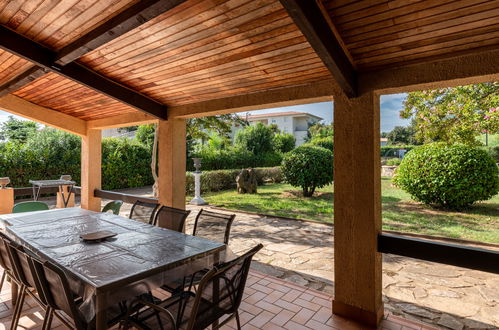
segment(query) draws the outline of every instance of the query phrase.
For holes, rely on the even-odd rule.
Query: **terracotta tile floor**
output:
[[[251,271],[247,284],[244,297],[239,310],[243,329],[312,329],[316,330],[325,329],[340,329],[344,330],[359,329],[367,329],[369,328],[331,314],[332,296],[323,293],[318,291],[278,279],[255,271]],[[43,321],[43,313],[36,303],[31,299],[27,299],[18,329],[40,329]],[[388,314],[379,329],[388,330],[408,330],[437,329],[429,326]],[[11,322],[11,297],[10,286],[7,282],[0,295],[0,330],[8,329]],[[54,317],[53,329],[61,330],[66,328]],[[236,321],[232,321],[224,329],[233,329]]]

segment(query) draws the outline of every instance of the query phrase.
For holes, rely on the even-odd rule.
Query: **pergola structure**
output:
[[[0,109],[82,136],[81,207],[100,211],[100,200],[93,192],[101,187],[101,129],[155,122],[159,125],[159,199],[161,204],[185,208],[185,172],[186,118],[314,102],[334,99],[335,161],[335,295],[332,312],[373,325],[379,322],[383,313],[381,274],[381,255],[378,251],[378,235],[381,231],[381,204],[379,138],[379,98],[384,94],[499,80],[499,2],[495,0],[155,0],[4,0],[0,5]]]

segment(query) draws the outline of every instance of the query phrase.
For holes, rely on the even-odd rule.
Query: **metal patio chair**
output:
[[[14,204],[13,211],[11,212],[16,213],[29,212],[38,211],[42,211],[49,210],[49,206],[45,203],[40,201],[29,201],[25,202],[22,202],[15,205]]]
[[[5,244],[10,254],[14,276],[20,285],[14,311],[12,318],[11,329],[16,329],[19,321],[25,300],[27,294],[37,302],[42,309],[46,310],[46,305],[43,303],[44,299],[35,292],[35,277],[32,273],[28,261],[30,257],[25,253],[23,248],[14,242],[9,242]]]
[[[123,203],[124,202],[120,200],[117,200],[109,202],[103,207],[102,212],[103,213],[110,211],[112,211],[113,214],[118,215],[119,215],[121,207],[122,207]]]
[[[129,218],[135,220],[140,221],[146,223],[153,224],[155,217],[156,211],[160,205],[156,203],[145,202],[137,200],[133,205],[130,212]]]
[[[56,265],[48,261],[43,262],[34,258],[29,258],[29,264],[33,273],[36,274],[35,282],[37,291],[42,293],[40,296],[44,298],[44,302],[47,306],[42,330],[46,330],[51,329],[53,315],[61,311],[71,318],[74,324],[73,326],[69,325],[69,327],[79,330],[89,330],[94,328],[93,322],[87,322],[79,307],[79,299],[75,300],[73,292],[70,288],[68,280],[63,270]],[[108,326],[110,327],[118,323],[126,315],[125,310],[118,308],[121,306],[117,304],[108,310],[109,319]]]
[[[155,218],[153,224],[157,226],[180,232],[184,232],[184,227],[185,221],[190,212],[189,210],[184,210],[166,206],[162,206],[156,213]]]
[[[201,209],[197,215],[195,221],[193,231],[193,236],[196,236],[205,238],[226,244],[227,245],[229,241],[230,235],[231,226],[235,218],[236,214],[226,214],[209,211]]]
[[[17,280],[14,277],[13,271],[13,267],[7,244],[11,242],[9,238],[0,232],[0,265],[3,269],[3,273],[0,282],[0,293],[7,277],[15,281]]]
[[[243,255],[229,262],[220,264],[212,268],[202,279],[195,294],[189,289],[173,296],[159,303],[155,303],[151,300],[138,299],[131,303],[125,322],[125,330],[131,324],[141,329],[165,329],[163,322],[167,324],[167,329],[204,329],[211,325],[213,329],[218,329],[235,317],[238,329],[241,329],[238,311],[243,295],[245,286],[249,271],[252,258],[264,245],[259,244]],[[227,315],[229,316],[218,325],[218,320]]]

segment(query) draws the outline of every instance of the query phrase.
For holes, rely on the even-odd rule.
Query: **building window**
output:
[[[274,119],[272,119],[272,123],[276,123],[276,120]]]

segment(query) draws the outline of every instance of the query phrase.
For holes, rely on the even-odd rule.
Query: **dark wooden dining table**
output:
[[[63,268],[69,280],[71,289],[84,299],[80,308],[89,323],[95,316],[96,330],[107,329],[107,309],[123,300],[132,299],[136,296],[159,287],[163,284],[211,266],[217,262],[225,259],[228,252],[224,244],[154,226],[108,213],[100,213],[78,208],[68,208],[46,211],[0,215],[0,229],[9,237],[25,247],[43,260],[48,260]],[[81,235],[105,230],[117,233],[115,237],[96,242],[87,242],[80,239]]]

